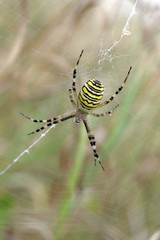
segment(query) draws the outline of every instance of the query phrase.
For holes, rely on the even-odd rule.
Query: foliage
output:
[[[94,158],[84,128],[70,121],[59,124],[54,128],[30,151],[26,154],[4,174],[0,176],[0,212],[1,234],[0,239],[32,239],[36,240],[43,239],[51,240],[68,239],[78,240],[83,239],[108,239],[112,240],[147,239],[158,230],[160,216],[159,205],[160,199],[159,124],[159,94],[160,90],[159,75],[159,34],[157,25],[159,21],[155,9],[150,6],[138,4],[137,9],[138,14],[133,17],[130,22],[130,29],[131,35],[124,37],[105,57],[103,62],[99,64],[101,50],[110,48],[115,40],[119,39],[126,21],[133,7],[132,1],[121,2],[91,1],[44,1],[40,0],[32,1],[23,0],[19,1],[2,1],[0,5],[1,15],[0,29],[1,29],[0,47],[1,59],[1,102],[0,170],[2,170],[25,149],[37,139],[37,135],[27,136],[28,133],[35,129],[38,125],[28,121],[19,114],[21,111],[34,118],[43,119],[61,114],[72,109],[67,92],[72,80],[72,71],[82,48],[86,49],[78,69],[78,87],[92,76],[103,81],[107,98],[120,86],[131,64],[134,68],[123,91],[113,104],[107,106],[110,110],[117,102],[121,105],[113,114],[111,118],[107,117],[96,119],[90,119],[94,130],[97,142],[97,149],[106,170],[104,174],[98,163],[94,167]],[[149,19],[150,13],[155,19]]]

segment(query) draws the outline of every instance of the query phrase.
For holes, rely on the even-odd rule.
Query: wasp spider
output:
[[[115,97],[123,88],[127,80],[129,75],[132,68],[131,66],[123,83],[113,95],[107,100],[102,103],[100,103],[101,100],[103,96],[104,91],[104,87],[102,83],[98,80],[92,79],[87,81],[82,87],[77,97],[76,83],[76,79],[77,69],[79,62],[84,50],[82,50],[75,67],[73,71],[73,79],[72,86],[69,90],[69,97],[71,102],[75,109],[75,111],[69,113],[54,117],[50,119],[46,120],[36,120],[31,118],[27,116],[22,113],[21,114],[28,119],[36,123],[45,123],[47,124],[28,134],[29,135],[38,132],[54,124],[56,124],[62,122],[71,118],[74,118],[76,123],[78,123],[83,122],[85,126],[88,136],[90,144],[93,150],[95,162],[95,166],[96,165],[96,161],[98,161],[104,171],[104,168],[101,162],[98,154],[96,148],[96,141],[88,121],[87,116],[90,115],[94,117],[102,117],[109,114],[110,115],[119,105],[119,104],[114,107],[113,109],[106,112],[100,114],[94,113],[93,112],[94,109],[102,107],[111,102]]]

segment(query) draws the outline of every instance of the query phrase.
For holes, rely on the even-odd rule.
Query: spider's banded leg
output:
[[[75,100],[76,101],[77,101],[77,97],[76,84],[76,80],[77,68],[81,57],[84,51],[85,50],[82,50],[78,59],[75,67],[73,71],[73,76],[72,89],[74,94]]]
[[[105,170],[101,162],[96,150],[96,143],[95,138],[92,131],[88,121],[86,118],[85,120],[83,120],[85,126],[88,136],[90,143],[90,144],[92,147],[94,154],[95,161],[95,165],[96,165],[96,161],[98,161],[101,166],[103,170]]]
[[[33,119],[28,116],[27,116],[21,112],[20,113],[21,115],[30,120],[36,123],[42,123],[49,122],[53,121],[53,117],[52,119],[42,120]]]
[[[48,122],[49,123],[43,126],[44,127],[39,128],[32,132],[27,135],[30,135],[34,133],[38,132],[45,129],[46,128],[50,127],[52,125],[56,125],[56,124],[69,119],[75,117],[75,112],[70,113],[66,114],[65,114],[55,117],[51,119],[45,120],[43,120]],[[33,120],[31,119],[27,117],[28,119]],[[24,116],[26,117],[25,114]]]
[[[116,105],[113,109],[106,112],[100,114],[92,113],[88,114],[94,117],[102,117],[106,115],[111,115],[114,110],[115,110],[119,105],[120,104]]]
[[[129,70],[125,79],[122,85],[121,84],[121,88],[120,86],[117,91],[116,90],[115,94],[112,95],[109,100],[105,101],[105,102],[98,105],[97,108],[99,108],[105,105],[110,103],[115,97],[115,96],[119,94],[119,93],[123,88],[127,80],[129,75],[132,68],[132,65],[129,69]]]
[[[69,88],[69,97],[72,104],[75,108],[77,107],[72,95],[72,90],[73,89]]]

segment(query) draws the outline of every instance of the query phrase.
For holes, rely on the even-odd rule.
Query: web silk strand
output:
[[[99,54],[101,59],[98,62],[99,65],[102,64],[105,59],[105,58],[112,50],[114,48],[121,42],[124,36],[127,36],[131,34],[130,30],[129,29],[130,22],[133,17],[136,13],[136,7],[139,0],[136,0],[136,1],[128,18],[127,19],[126,23],[121,33],[120,39],[116,41],[115,40],[113,44],[109,49],[101,50],[100,49],[100,54]]]
[[[4,170],[0,172],[0,175],[2,175],[16,163],[18,162],[21,157],[27,153],[29,153],[30,149],[31,149],[44,137],[45,137],[48,132],[54,127],[56,126],[54,125],[52,125],[45,133],[41,134],[41,136],[35,141],[26,149],[21,153],[20,154],[20,155],[11,162]]]
[[[119,40],[114,42],[114,43],[109,49],[101,50],[100,52],[100,56],[101,58],[98,62],[98,64],[102,64],[106,57],[108,53],[110,53],[112,49],[116,47],[122,40],[124,36],[132,34],[131,33],[129,30],[129,25],[131,20],[136,13],[136,7],[139,0],[136,0],[131,12],[129,16],[123,29]],[[16,158],[2,171],[1,170],[0,175],[2,175],[16,163],[20,160],[21,157],[27,153],[29,153],[30,149],[32,149],[42,138],[46,136],[46,134],[56,125],[52,125],[44,134],[40,134],[42,135],[26,149]]]

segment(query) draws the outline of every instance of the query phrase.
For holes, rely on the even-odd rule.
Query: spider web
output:
[[[124,1],[119,5],[118,1],[81,1],[63,1],[63,8],[59,1],[42,1],[38,6],[38,1],[30,2],[23,0],[19,2],[1,1],[0,5],[3,13],[1,17],[2,21],[14,17],[15,21],[7,25],[6,32],[1,33],[1,40],[5,47],[4,41],[9,44],[9,52],[2,51],[1,68],[1,77],[5,88],[16,92],[16,85],[21,85],[16,107],[11,104],[10,111],[2,109],[7,121],[2,121],[5,131],[1,132],[1,148],[5,155],[2,154],[1,169],[0,173],[2,185],[2,193],[5,197],[1,204],[5,202],[2,206],[2,232],[5,238],[14,237],[26,239],[81,239],[84,233],[84,239],[107,239],[114,240],[137,239],[158,240],[160,236],[158,207],[160,198],[159,183],[160,178],[159,167],[159,125],[158,121],[159,103],[159,83],[156,90],[153,85],[158,77],[158,61],[152,53],[156,53],[157,37],[151,42],[149,35],[158,36],[157,32],[154,27],[148,26],[149,34],[145,36],[144,45],[138,43],[137,39],[141,33],[138,30],[138,17],[141,16],[141,24],[152,24],[148,19],[154,17],[153,22],[158,22],[158,14],[157,5],[147,5],[150,9],[150,15],[143,11],[144,1],[139,0],[131,1]],[[31,113],[35,116],[44,116],[50,112],[62,114],[69,109],[67,91],[71,84],[72,70],[83,45],[85,45],[85,51],[78,69],[79,88],[80,78],[84,78],[84,82],[90,77],[96,77],[102,80],[105,86],[105,98],[109,97],[121,84],[127,73],[129,66],[133,64],[133,69],[122,94],[108,108],[108,109],[120,102],[120,107],[113,115],[111,119],[89,119],[94,130],[97,141],[97,150],[106,169],[105,175],[98,164],[94,168],[94,160],[84,128],[67,121],[64,125],[52,126],[38,136],[34,135],[35,140],[23,134],[39,127],[18,116],[17,112]],[[114,16],[115,20],[111,17],[105,20],[106,25],[103,29],[103,33],[95,41],[86,43],[79,33],[84,26],[89,27],[86,23],[87,10],[91,18],[99,20],[96,15],[98,11],[104,11],[105,15]],[[40,13],[43,6],[44,16],[50,9],[54,9],[55,18],[51,16],[43,23],[45,19]],[[75,36],[64,27],[63,18],[68,22],[74,19],[72,27]],[[14,141],[4,140],[6,134],[14,135],[13,130],[17,136]],[[12,125],[11,119],[16,119],[18,124],[6,130],[5,125]],[[12,29],[15,23],[18,24],[16,39]],[[13,74],[15,85],[6,81]],[[66,14],[68,7],[73,10],[70,17]],[[76,37],[72,46],[65,43]],[[50,31],[57,25],[58,29],[57,33]],[[53,42],[53,51],[46,46]],[[28,60],[32,58],[35,60],[38,67]],[[52,83],[52,75],[56,76],[58,80]],[[13,69],[18,65],[23,69],[18,71]],[[66,56],[67,62],[61,56],[60,52]],[[147,58],[147,47],[151,57]],[[113,32],[108,26],[113,24]],[[0,93],[5,100],[4,92]],[[106,38],[105,31],[110,35]],[[18,106],[18,101],[23,103]],[[10,205],[15,201],[15,206]],[[11,220],[6,217],[11,215]],[[35,79],[39,79],[35,85]],[[9,100],[15,100],[13,96]],[[63,17],[58,19],[59,14]],[[143,22],[145,17],[148,21]],[[148,75],[143,74],[148,71]],[[70,133],[72,128],[74,133]],[[60,169],[57,165],[62,165]],[[27,52],[30,48],[31,53]],[[117,23],[120,18],[120,24]],[[30,29],[29,33],[27,25]]]
[[[124,36],[127,36],[131,34],[131,33],[129,30],[129,25],[131,20],[134,16],[136,13],[136,8],[138,1],[139,0],[136,0],[136,1],[127,20],[123,29],[119,40],[115,41],[114,41],[113,45],[109,48],[104,50],[100,49],[99,57],[100,57],[99,61],[98,62],[99,65],[102,65],[103,61],[105,60],[107,55],[122,41]],[[46,134],[56,125],[52,125],[46,132],[41,134],[39,138],[34,141],[36,142],[34,142],[17,157],[2,171],[1,170],[0,175],[4,174],[13,164],[17,163],[24,154],[29,153],[30,149],[32,149],[42,138],[46,136]],[[19,35],[18,37],[19,40],[17,44],[18,46],[18,47],[16,46],[12,51],[7,61],[4,66],[1,70],[1,74],[2,74],[6,67],[10,66],[15,57],[15,55],[18,55],[17,50],[18,49],[20,49],[19,45],[22,44],[23,40],[19,39]],[[3,3],[4,6],[8,9],[7,5]],[[29,24],[33,25],[30,21]],[[22,19],[23,17],[22,15],[22,17],[20,16]],[[13,9],[12,11],[14,12]]]

